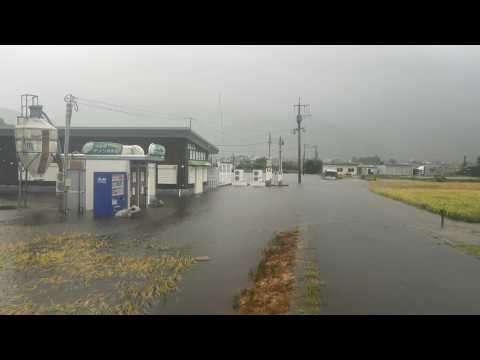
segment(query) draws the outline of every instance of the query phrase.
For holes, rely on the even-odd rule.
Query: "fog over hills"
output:
[[[3,108],[0,107],[0,127],[10,126],[14,126],[16,124],[16,120],[18,115],[14,110]]]
[[[304,136],[306,144],[318,145],[321,158],[345,158],[377,154],[383,158],[461,161],[466,154],[471,161],[480,154],[478,142],[480,105],[476,98],[480,82],[480,47],[476,46],[34,46],[1,46],[0,51],[2,58],[0,108],[17,109],[22,92],[38,94],[40,102],[55,124],[63,125],[65,116],[64,96],[68,94],[146,109],[163,114],[156,117],[139,117],[81,106],[73,116],[73,126],[186,126],[186,117],[193,116],[193,129],[216,145],[254,144],[266,141],[270,130],[274,141],[273,152],[277,151],[278,136],[284,136],[286,157],[295,158],[296,137],[290,131],[296,125],[293,105],[301,95],[302,101],[311,105],[311,115],[303,123],[307,130]],[[240,153],[262,156],[267,152],[267,144],[235,147],[222,147],[224,154]],[[220,92],[223,114],[223,132],[220,124],[219,100]],[[16,116],[4,116],[0,111],[0,116],[14,125]]]

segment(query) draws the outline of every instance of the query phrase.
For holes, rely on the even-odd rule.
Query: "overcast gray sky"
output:
[[[20,95],[24,93],[36,93],[55,124],[64,125],[65,104],[63,98],[67,94],[129,106],[155,110],[165,115],[156,119],[135,117],[80,106],[79,112],[73,114],[73,125],[117,126],[185,126],[186,121],[169,118],[191,116],[198,119],[193,124],[194,130],[214,144],[248,144],[266,141],[269,129],[276,143],[279,135],[285,136],[287,154],[293,158],[295,154],[296,139],[288,130],[296,125],[293,104],[301,97],[302,101],[311,105],[311,116],[304,120],[307,144],[318,145],[321,158],[338,157],[348,159],[354,156],[378,154],[383,157],[394,157],[401,160],[462,160],[465,153],[471,160],[480,154],[479,138],[480,132],[478,90],[480,83],[480,47],[476,46],[107,46],[0,46],[0,107],[19,111]],[[227,153],[266,155],[267,145],[246,147],[229,147]],[[223,140],[220,129],[219,110],[219,92],[222,99],[224,119]]]

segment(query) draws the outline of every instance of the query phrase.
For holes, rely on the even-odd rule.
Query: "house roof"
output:
[[[358,164],[354,163],[325,163],[324,166],[358,166]]]
[[[408,164],[383,164],[383,166],[398,167],[415,167],[414,165]]]

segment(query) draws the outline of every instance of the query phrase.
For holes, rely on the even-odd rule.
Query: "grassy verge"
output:
[[[360,178],[367,180],[399,180],[403,181],[407,180],[423,182],[453,182],[460,183],[458,182],[465,183],[480,183],[480,178],[467,178],[469,179],[461,178],[449,178],[441,176],[428,177],[416,176],[404,176],[388,175],[376,174],[374,175],[361,175]]]
[[[305,269],[304,278],[304,293],[306,312],[308,314],[316,314],[320,313],[321,299],[321,292],[323,284],[320,278],[320,275],[314,263],[312,262],[308,262]]]
[[[269,245],[265,251],[255,273],[250,273],[254,281],[254,286],[243,291],[234,301],[234,308],[239,314],[246,315],[267,315],[284,314],[288,312],[290,308],[292,295],[295,288],[295,258],[298,242],[298,230],[279,233]]]
[[[21,241],[14,243],[0,245],[0,278],[11,281],[13,286],[0,296],[0,314],[143,314],[161,298],[176,290],[182,274],[194,261],[191,257],[178,254],[173,255],[143,256],[123,255],[114,252],[110,246],[108,238],[103,238],[90,234],[71,234],[53,235],[45,234],[27,242]]]
[[[389,181],[376,181],[370,183],[370,190],[376,193],[397,200],[440,214],[443,209],[446,216],[453,219],[471,222],[480,222],[480,183],[470,182],[436,182],[400,180],[391,180]]]
[[[473,256],[480,257],[480,244],[470,244],[460,243],[456,243],[452,245],[453,247],[465,252],[466,253]]]

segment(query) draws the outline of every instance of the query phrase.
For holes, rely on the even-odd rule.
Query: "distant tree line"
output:
[[[385,161],[384,161],[377,155],[373,155],[375,156],[352,157],[352,162],[357,163],[369,165],[377,165],[392,164],[396,164],[398,163],[396,159],[392,158],[389,159]]]
[[[246,171],[251,171],[254,169],[265,169],[266,165],[266,157],[262,157],[254,160],[248,159],[243,159],[238,162],[235,164],[235,168],[240,169],[242,169]]]
[[[471,166],[468,165],[465,158],[460,171],[460,175],[467,176],[480,177],[480,156],[478,156],[476,160],[476,164]]]
[[[310,160],[305,160],[304,167],[304,172],[307,174],[320,174],[322,171],[323,163],[321,160],[317,159],[318,160],[312,159],[308,159]]]

